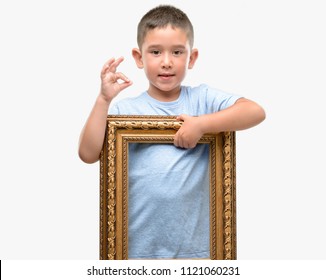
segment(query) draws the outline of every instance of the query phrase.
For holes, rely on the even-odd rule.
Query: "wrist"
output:
[[[217,133],[221,132],[218,127],[217,120],[217,115],[215,114],[207,114],[199,116],[200,120],[200,126],[203,133],[203,134],[212,133]]]
[[[200,115],[202,116],[198,116],[198,121],[199,121],[198,125],[202,134],[205,134],[211,132],[210,130],[209,132],[209,129],[207,115]]]
[[[102,112],[105,112],[106,115],[107,113],[108,112],[111,101],[106,98],[100,94],[97,98],[95,103],[95,107]]]
[[[112,100],[112,98],[105,97],[104,95],[100,93],[99,96],[98,96],[96,101],[100,104],[108,107],[110,104]]]

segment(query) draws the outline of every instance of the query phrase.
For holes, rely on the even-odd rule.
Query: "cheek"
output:
[[[189,61],[188,60],[184,60],[179,64],[179,68],[184,70],[185,72],[189,67]]]
[[[153,76],[154,76],[155,71],[156,67],[154,67],[152,63],[144,63],[144,67],[143,68],[145,73],[148,78],[152,77]]]
[[[157,69],[157,66],[155,62],[156,61],[149,60],[151,61],[148,61],[144,62],[144,68],[148,70],[146,71],[150,71],[149,72],[156,70],[154,69]]]

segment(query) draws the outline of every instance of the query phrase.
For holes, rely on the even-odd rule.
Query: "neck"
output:
[[[153,88],[149,88],[147,92],[153,98],[161,102],[171,102],[176,100],[179,98],[181,90],[181,86],[170,91],[162,91],[158,89],[154,90]]]

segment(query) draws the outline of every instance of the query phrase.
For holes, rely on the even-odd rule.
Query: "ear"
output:
[[[137,67],[141,69],[143,68],[143,64],[141,51],[137,48],[133,48],[132,51],[132,55],[136,63]]]
[[[198,49],[192,49],[191,54],[189,60],[188,69],[192,69],[193,68],[195,63],[197,59],[199,54]]]

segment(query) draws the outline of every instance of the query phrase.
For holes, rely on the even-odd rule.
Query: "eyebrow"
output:
[[[187,48],[183,45],[181,44],[177,44],[179,45],[172,45],[172,48],[185,49]],[[162,46],[163,45],[155,44],[154,45],[150,45],[148,46],[149,50],[151,48],[161,48]]]

